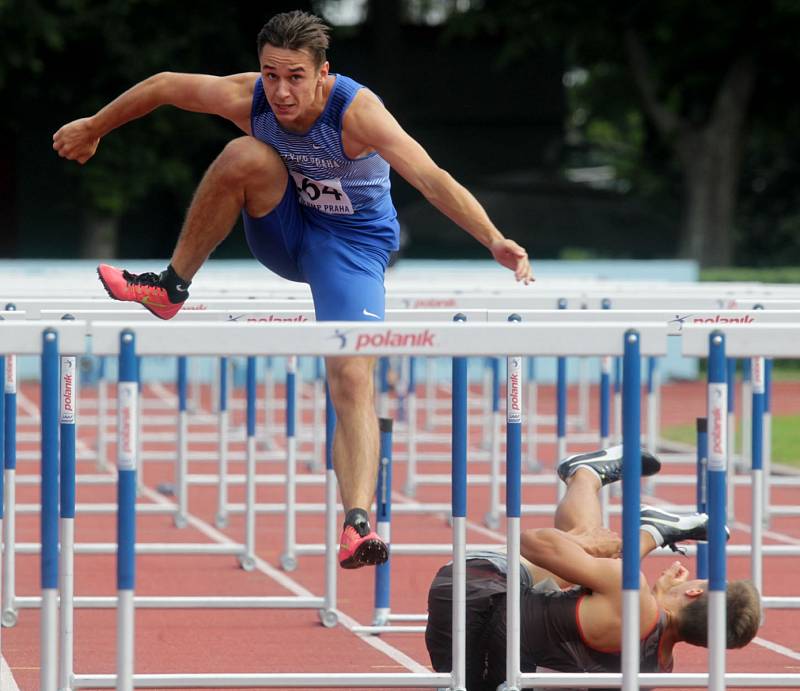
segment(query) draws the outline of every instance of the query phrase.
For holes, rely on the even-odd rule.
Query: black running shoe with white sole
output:
[[[558,475],[564,482],[580,468],[585,467],[594,471],[600,479],[603,486],[620,480],[622,476],[622,468],[623,448],[621,444],[609,448],[587,453],[583,453],[570,456],[560,461],[557,468]],[[660,461],[653,455],[642,449],[641,454],[641,473],[642,477],[651,476],[659,472],[661,465]]]
[[[676,544],[685,540],[708,541],[708,516],[704,513],[687,514],[683,515],[672,513],[662,509],[642,504],[640,511],[641,530],[648,532],[654,539],[658,546],[667,546],[674,551],[684,553]],[[730,538],[730,532],[726,525],[726,539]]]

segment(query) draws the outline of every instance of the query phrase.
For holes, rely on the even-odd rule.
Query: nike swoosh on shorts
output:
[[[361,311],[364,316],[372,317],[378,319],[382,318],[380,316],[374,313],[370,312],[365,308]]]

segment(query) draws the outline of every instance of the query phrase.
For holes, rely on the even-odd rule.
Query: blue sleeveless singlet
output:
[[[265,96],[261,76],[255,83],[251,115],[251,125],[253,136],[274,148],[282,158],[294,183],[303,214],[308,223],[325,229],[343,239],[387,250],[397,249],[399,228],[396,211],[390,197],[389,164],[375,152],[358,159],[351,159],[344,153],[341,134],[343,115],[362,85],[343,75],[335,75],[336,79],[323,111],[306,134],[290,133],[279,124]]]

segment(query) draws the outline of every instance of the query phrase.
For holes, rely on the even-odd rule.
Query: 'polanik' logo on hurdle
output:
[[[692,314],[687,315],[676,315],[676,317],[668,322],[670,324],[677,324],[679,332],[682,330],[682,326],[689,320],[694,324],[748,324],[752,323],[756,320],[749,315],[745,315],[738,317],[732,317],[722,316],[718,314],[713,316],[705,317]]]
[[[250,314],[229,314],[227,321],[254,323],[269,323],[273,322],[294,323],[308,322],[308,318],[301,314],[286,316],[280,316],[272,314],[267,315],[257,316]]]
[[[511,423],[521,423],[521,395],[520,391],[521,375],[521,358],[517,357],[511,357],[508,363],[509,374],[508,378],[509,382],[508,386],[507,405],[507,421]]]
[[[434,346],[435,334],[428,329],[412,333],[399,333],[388,329],[384,331],[371,333],[359,333],[357,336],[354,351],[358,351],[369,347],[376,348],[417,347],[422,348]],[[338,338],[340,341],[339,350],[347,349],[348,341],[348,335],[352,332],[337,329],[331,338]]]
[[[457,302],[455,298],[418,298],[414,299],[410,298],[403,298],[404,307],[408,309],[430,308],[452,308],[457,306]]]

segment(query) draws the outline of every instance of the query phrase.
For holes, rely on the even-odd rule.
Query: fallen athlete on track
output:
[[[621,541],[618,535],[602,527],[599,488],[622,477],[621,446],[601,452],[572,456],[560,462],[557,472],[568,488],[556,511],[555,528],[525,530],[521,534],[521,671],[620,672],[622,631],[622,578]],[[689,578],[689,571],[677,560],[650,585],[641,573],[640,600],[640,669],[644,672],[670,672],[673,668],[673,647],[680,642],[707,647],[707,581]],[[467,554],[466,673],[467,691],[494,691],[506,678],[506,555],[496,551]],[[449,563],[438,571],[429,590],[426,643],[435,672],[452,671],[452,567]],[[672,547],[684,540],[706,540],[708,519],[705,514],[679,515],[644,505],[641,510],[640,555],[641,559],[660,546]],[[727,584],[727,648],[742,648],[755,637],[761,618],[760,596],[750,581],[735,581]],[[642,476],[652,475],[661,468],[658,459],[642,451]]]

